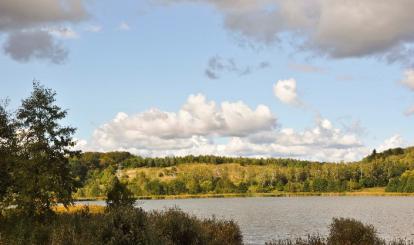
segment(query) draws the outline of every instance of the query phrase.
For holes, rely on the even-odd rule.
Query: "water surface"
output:
[[[310,233],[318,233],[324,235],[328,234],[328,227],[333,217],[350,217],[374,225],[377,229],[380,236],[386,239],[403,238],[414,240],[414,197],[358,197],[345,196],[341,197],[264,197],[242,198],[217,198],[195,199],[155,200],[148,200],[138,201],[138,205],[145,210],[159,210],[176,206],[184,211],[199,217],[210,217],[214,215],[218,218],[233,219],[240,225],[245,244],[262,244],[273,239],[304,237]],[[98,204],[103,202],[90,202]]]

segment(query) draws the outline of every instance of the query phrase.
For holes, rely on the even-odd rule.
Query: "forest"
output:
[[[358,162],[342,163],[317,162],[291,159],[267,158],[249,158],[239,157],[235,158],[209,155],[176,157],[152,158],[146,158],[134,155],[128,152],[110,152],[106,153],[92,152],[86,152],[70,159],[70,163],[82,186],[75,195],[80,198],[90,198],[104,196],[106,186],[113,178],[118,177],[127,185],[136,196],[200,194],[257,193],[272,193],[276,192],[299,193],[356,192],[367,188],[380,187],[389,192],[409,193],[414,192],[414,147],[391,149],[377,153],[375,149],[371,154]]]

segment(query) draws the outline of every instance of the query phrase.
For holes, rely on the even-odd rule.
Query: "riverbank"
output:
[[[390,192],[386,192],[384,188],[375,187],[377,188],[366,188],[359,191],[349,192],[282,192],[260,193],[227,193],[217,194],[213,193],[205,194],[192,194],[170,195],[159,195],[139,196],[135,197],[139,200],[147,200],[170,199],[177,199],[208,198],[229,198],[252,197],[291,197],[314,196],[391,196],[401,196],[414,197],[414,193]],[[94,201],[105,200],[105,197],[87,197],[83,198],[75,198],[76,201]]]

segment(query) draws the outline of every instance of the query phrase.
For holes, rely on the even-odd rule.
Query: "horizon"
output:
[[[0,63],[3,74],[0,93],[0,99],[10,98],[10,110],[16,110],[21,99],[30,95],[33,78],[57,92],[57,105],[69,110],[65,123],[76,127],[77,149],[85,151],[127,151],[137,155],[152,157],[163,156],[205,155],[286,158],[316,161],[339,162],[359,161],[375,149],[379,152],[387,149],[414,145],[414,74],[413,57],[414,28],[409,20],[414,20],[407,2],[402,0],[377,4],[375,0],[357,4],[319,0],[286,2],[271,0],[252,2],[245,0],[202,0],[195,2],[187,0],[164,0],[126,1],[121,4],[107,1],[91,2],[80,0],[63,1],[47,0],[39,4],[8,0],[0,3],[0,14],[7,18],[0,19]],[[48,7],[54,9],[53,13],[44,13]]]

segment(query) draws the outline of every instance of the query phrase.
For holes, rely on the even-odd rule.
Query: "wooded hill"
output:
[[[385,190],[391,192],[414,192],[414,147],[391,149],[378,153],[374,150],[372,154],[357,162],[341,163],[317,162],[291,159],[228,157],[206,155],[202,156],[171,157],[157,158],[145,158],[126,152],[110,152],[106,153],[86,152],[70,160],[71,165],[83,187],[76,193],[80,197],[92,197],[104,195],[106,183],[109,183],[117,174],[137,196],[160,195],[239,193],[298,192],[334,192],[357,191],[364,188],[377,187],[386,187]]]

